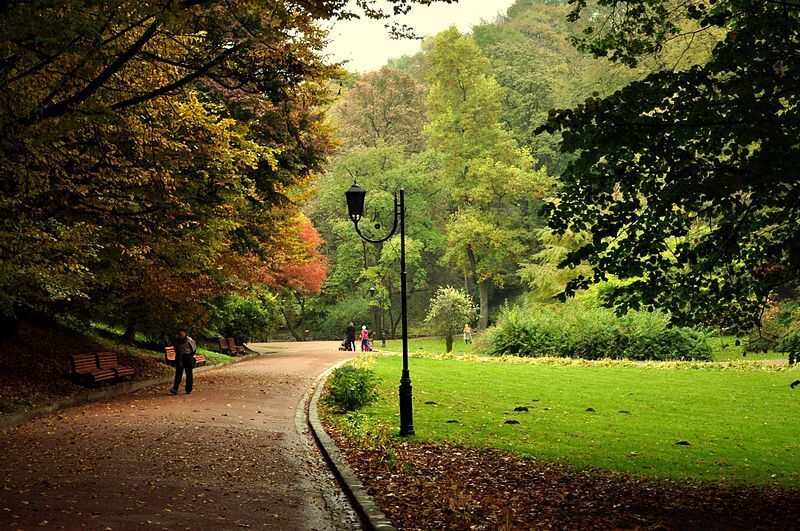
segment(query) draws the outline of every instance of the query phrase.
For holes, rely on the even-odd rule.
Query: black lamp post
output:
[[[414,435],[412,403],[412,388],[408,364],[407,304],[407,280],[405,250],[405,223],[404,192],[402,188],[394,197],[394,214],[393,225],[389,233],[385,237],[377,239],[369,238],[361,232],[359,225],[364,213],[364,206],[366,191],[355,182],[345,193],[349,217],[353,221],[356,232],[364,240],[371,243],[380,243],[386,241],[396,233],[399,224],[401,248],[400,258],[401,276],[401,316],[402,338],[402,359],[403,365],[399,389],[400,413],[400,436],[407,436]],[[375,226],[380,229],[380,224]]]

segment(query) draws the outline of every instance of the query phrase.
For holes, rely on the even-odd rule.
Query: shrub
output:
[[[360,327],[360,325],[370,323],[370,314],[371,310],[367,299],[362,297],[352,297],[339,302],[327,310],[325,318],[320,324],[316,334],[319,337],[342,340],[345,335],[346,328],[349,322],[353,322]]]
[[[454,335],[475,319],[477,315],[477,308],[467,294],[462,290],[458,290],[451,287],[440,287],[433,299],[431,299],[426,321],[434,326],[436,331],[445,335],[446,343],[446,352],[452,352]]]
[[[616,316],[611,310],[581,301],[574,300],[561,304],[537,304],[529,306],[527,310],[517,307],[504,309],[495,328],[490,330],[487,338],[490,355],[555,356],[590,359],[675,360],[689,359],[696,360],[712,360],[711,350],[703,335],[692,329],[680,327],[671,327],[667,315],[657,312],[630,312],[623,316]]]
[[[784,335],[778,345],[777,351],[781,352],[791,352],[796,353],[800,352],[800,331],[796,330],[792,330]]]
[[[218,299],[209,304],[209,311],[211,318],[211,322],[204,333],[208,337],[236,337],[248,341],[265,341],[277,328],[282,320],[279,309],[279,304],[274,294],[265,291],[249,295],[242,295],[234,293]]]
[[[356,367],[349,364],[334,370],[328,382],[327,394],[324,400],[326,404],[345,412],[358,410],[376,401],[378,397],[377,386],[377,378],[371,369]]]

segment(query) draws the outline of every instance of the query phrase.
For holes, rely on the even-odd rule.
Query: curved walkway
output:
[[[0,493],[0,528],[15,529],[43,525],[57,528],[124,529],[151,527],[158,529],[226,529],[263,528],[309,530],[347,529],[358,527],[357,520],[304,432],[299,434],[294,420],[299,407],[304,407],[306,392],[319,374],[349,354],[337,351],[337,342],[309,342],[249,346],[270,354],[197,376],[192,395],[169,396],[167,385],[64,411],[59,415],[39,419],[0,433]]]

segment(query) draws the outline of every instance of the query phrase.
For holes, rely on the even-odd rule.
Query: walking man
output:
[[[195,341],[189,336],[184,328],[180,328],[177,333],[177,337],[173,344],[176,355],[176,372],[173,386],[169,392],[174,395],[178,393],[184,370],[186,373],[185,394],[191,394],[193,385],[193,370],[195,363],[195,356],[197,349]]]

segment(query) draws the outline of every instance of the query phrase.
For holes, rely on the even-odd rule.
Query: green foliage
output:
[[[374,373],[371,369],[355,367],[350,363],[334,370],[327,382],[327,393],[324,399],[325,403],[343,412],[356,411],[376,401],[378,397],[377,390],[377,380]]]
[[[757,325],[764,308],[800,279],[800,223],[796,199],[800,193],[796,169],[800,164],[800,103],[799,96],[800,58],[796,52],[800,35],[800,7],[796,4],[731,0],[677,5],[667,1],[613,0],[591,20],[581,45],[593,53],[632,65],[686,31],[714,47],[708,59],[683,68],[663,68],[606,97],[590,98],[576,108],[552,113],[546,130],[563,134],[562,151],[577,154],[562,176],[562,186],[547,210],[555,233],[590,231],[593,240],[568,254],[565,265],[590,264],[594,275],[571,280],[566,290],[567,295],[612,275],[634,281],[617,289],[612,302],[618,309],[661,308],[669,311],[676,323],[705,323],[744,331]],[[588,3],[581,1],[574,3],[574,18],[578,18]]]
[[[365,297],[352,296],[339,301],[328,308],[318,330],[315,331],[315,335],[322,338],[339,339],[344,339],[346,330],[348,323],[353,322],[358,326],[370,323],[370,307],[369,302]]]
[[[477,315],[477,309],[469,296],[464,291],[449,287],[439,287],[435,296],[431,299],[426,321],[433,326],[436,330],[445,335],[446,341],[446,352],[451,352],[453,347],[453,339],[455,334],[463,330],[465,324],[472,324]]]
[[[546,172],[535,168],[535,163],[528,150],[521,148],[501,121],[501,89],[489,70],[489,63],[471,36],[461,34],[454,26],[434,37],[427,53],[427,79],[430,85],[428,100],[429,123],[426,128],[429,148],[439,154],[438,172],[451,191],[448,207],[451,216],[447,223],[448,247],[442,260],[464,274],[479,291],[481,313],[478,327],[483,328],[488,324],[489,310],[488,290],[491,284],[502,286],[508,276],[516,272],[520,256],[525,249],[527,229],[538,219],[528,214],[532,202],[543,197],[551,185]]]
[[[325,238],[324,250],[330,260],[331,266],[324,288],[328,304],[336,304],[356,294],[365,297],[372,286],[378,290],[370,304],[381,307],[387,312],[385,328],[391,332],[399,319],[399,238],[395,237],[380,245],[365,244],[357,235],[350,220],[344,214],[344,192],[355,179],[368,191],[365,208],[366,217],[361,224],[362,230],[374,237],[384,236],[390,228],[394,209],[393,193],[401,188],[405,189],[407,219],[406,260],[412,306],[417,299],[422,303],[412,307],[412,313],[422,313],[428,297],[423,290],[427,287],[430,278],[452,280],[452,275],[437,264],[438,256],[445,244],[440,225],[443,215],[440,206],[444,199],[442,186],[430,179],[431,168],[436,160],[430,153],[406,155],[404,147],[381,142],[372,148],[359,147],[341,154],[334,160],[329,172],[319,179],[319,192],[312,204],[312,216]],[[328,338],[332,328],[322,325]]]
[[[579,277],[591,274],[591,269],[586,263],[569,269],[559,267],[570,251],[574,250],[587,242],[590,237],[586,234],[577,234],[567,233],[560,235],[553,234],[548,228],[537,229],[536,233],[542,248],[533,254],[530,261],[522,262],[518,274],[527,285],[531,293],[537,300],[544,301],[552,300],[556,296],[564,291],[569,281]]]
[[[249,295],[231,294],[210,303],[209,313],[211,317],[211,322],[205,333],[207,337],[213,338],[220,337],[235,337],[250,342],[266,341],[282,322],[277,297],[263,289],[260,293]]]
[[[785,335],[781,340],[778,346],[778,350],[782,352],[791,352],[796,353],[800,352],[800,331],[794,330]]]
[[[581,301],[571,301],[563,304],[535,304],[528,308],[509,308],[502,312],[497,326],[489,331],[488,339],[491,354],[496,355],[512,354],[522,356],[558,356],[589,359],[675,360],[712,360],[711,350],[702,335],[688,328],[671,327],[667,316],[657,312],[630,312],[623,316],[616,316],[611,310]]]

